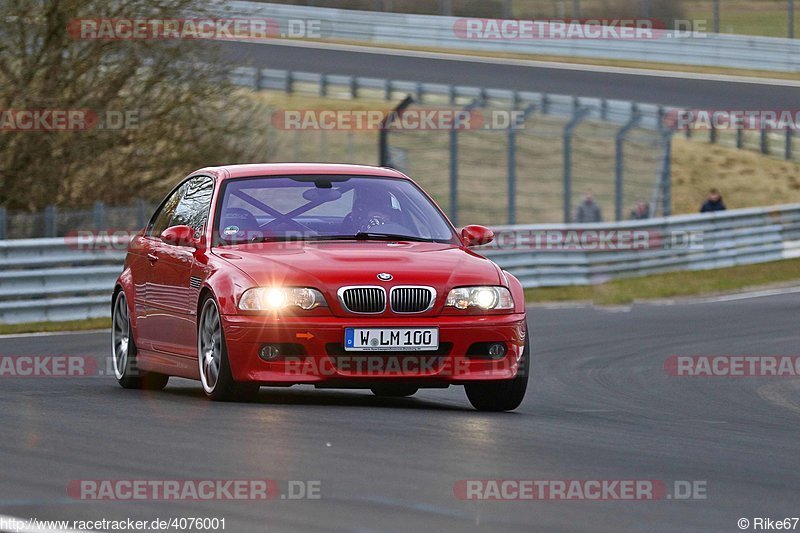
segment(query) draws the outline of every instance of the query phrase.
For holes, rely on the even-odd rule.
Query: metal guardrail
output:
[[[652,62],[789,72],[800,72],[800,40],[706,33],[689,35],[674,31],[657,32],[655,38],[641,39],[556,39],[510,40],[468,39],[455,30],[459,18],[453,17],[375,12],[276,4],[246,1],[232,1],[217,9],[220,16],[247,17],[263,17],[275,20],[284,28],[290,21],[305,20],[321,21],[322,38],[378,44],[399,44],[410,46],[490,52],[513,53]]]
[[[409,94],[413,95],[417,104],[464,104],[477,98],[497,107],[521,109],[532,106],[543,114],[567,117],[572,116],[576,108],[587,109],[586,119],[626,125],[636,112],[640,118],[639,127],[654,130],[665,129],[664,115],[677,108],[619,100],[524,91],[399,80],[273,69],[258,69],[250,67],[234,67],[230,72],[230,78],[234,84],[258,90],[269,90],[353,99],[362,97],[381,98],[387,100],[400,99]]]
[[[800,204],[766,208],[742,209],[709,214],[685,215],[641,221],[628,221],[612,224],[509,226],[495,228],[499,244],[513,235],[525,236],[537,233],[563,235],[570,231],[601,231],[608,230],[646,233],[649,245],[637,250],[630,246],[615,250],[603,249],[599,246],[595,249],[547,250],[546,244],[536,249],[519,249],[487,248],[482,252],[519,278],[526,288],[556,286],[598,284],[612,279],[686,270],[702,270],[773,261],[800,257]],[[694,247],[684,242],[692,235],[699,236],[701,240]],[[670,241],[673,236],[685,241],[672,246]]]
[[[673,234],[685,235],[693,233],[702,235],[703,246],[680,248],[657,246],[631,251],[551,250],[486,248],[481,251],[519,278],[525,287],[537,287],[597,284],[611,279],[675,271],[711,269],[800,257],[800,204],[768,208],[745,209],[709,214],[676,216],[667,218],[606,224],[509,226],[495,228],[500,245],[511,235],[551,232],[564,233],[570,231],[641,231],[660,238]],[[81,250],[75,240],[62,238],[0,241],[0,324],[73,320],[109,316],[111,291],[125,254],[117,250]]]
[[[0,241],[0,324],[77,320],[110,316],[110,292],[120,272],[125,253],[117,250],[83,250],[75,238],[49,238]]]

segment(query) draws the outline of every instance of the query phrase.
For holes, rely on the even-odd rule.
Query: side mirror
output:
[[[468,247],[480,246],[491,243],[494,239],[494,234],[492,230],[483,226],[477,225],[471,225],[464,227],[461,231],[461,237],[464,244]]]
[[[195,231],[192,227],[186,225],[176,225],[166,229],[161,233],[160,237],[163,242],[170,245],[197,248],[198,244],[198,240],[194,237]]]

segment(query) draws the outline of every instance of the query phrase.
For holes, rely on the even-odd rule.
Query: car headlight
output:
[[[475,307],[485,310],[493,310],[514,309],[514,304],[513,299],[508,289],[503,287],[484,286],[486,287],[467,287],[452,289],[448,295],[445,306],[463,310]]]
[[[247,311],[278,311],[290,307],[297,307],[304,310],[310,310],[320,307],[327,307],[327,303],[321,292],[312,288],[298,288],[265,287],[248,289],[242,296],[239,302],[239,309]]]

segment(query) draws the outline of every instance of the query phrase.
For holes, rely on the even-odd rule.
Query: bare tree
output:
[[[81,19],[150,18],[175,18],[198,15],[198,9],[188,0],[6,0],[0,4],[0,112],[18,110],[90,110],[101,120],[97,127],[79,131],[11,131],[0,126],[0,205],[13,209],[36,210],[53,203],[68,206],[85,205],[97,199],[122,204],[135,197],[157,197],[187,171],[206,165],[269,160],[270,147],[263,144],[269,113],[258,108],[253,100],[231,86],[212,46],[197,41],[152,39],[134,40],[83,39],[72,30]],[[126,119],[123,124],[111,124],[111,118]]]

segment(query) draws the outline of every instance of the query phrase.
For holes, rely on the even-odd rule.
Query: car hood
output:
[[[333,295],[339,287],[351,285],[425,285],[434,287],[439,293],[456,286],[505,284],[500,269],[491,261],[467,249],[449,244],[405,242],[350,242],[330,241],[326,242],[248,244],[214,249],[216,254],[251,277],[257,286],[283,285],[288,286],[311,286]],[[382,282],[376,276],[385,272],[394,276],[390,282]]]

